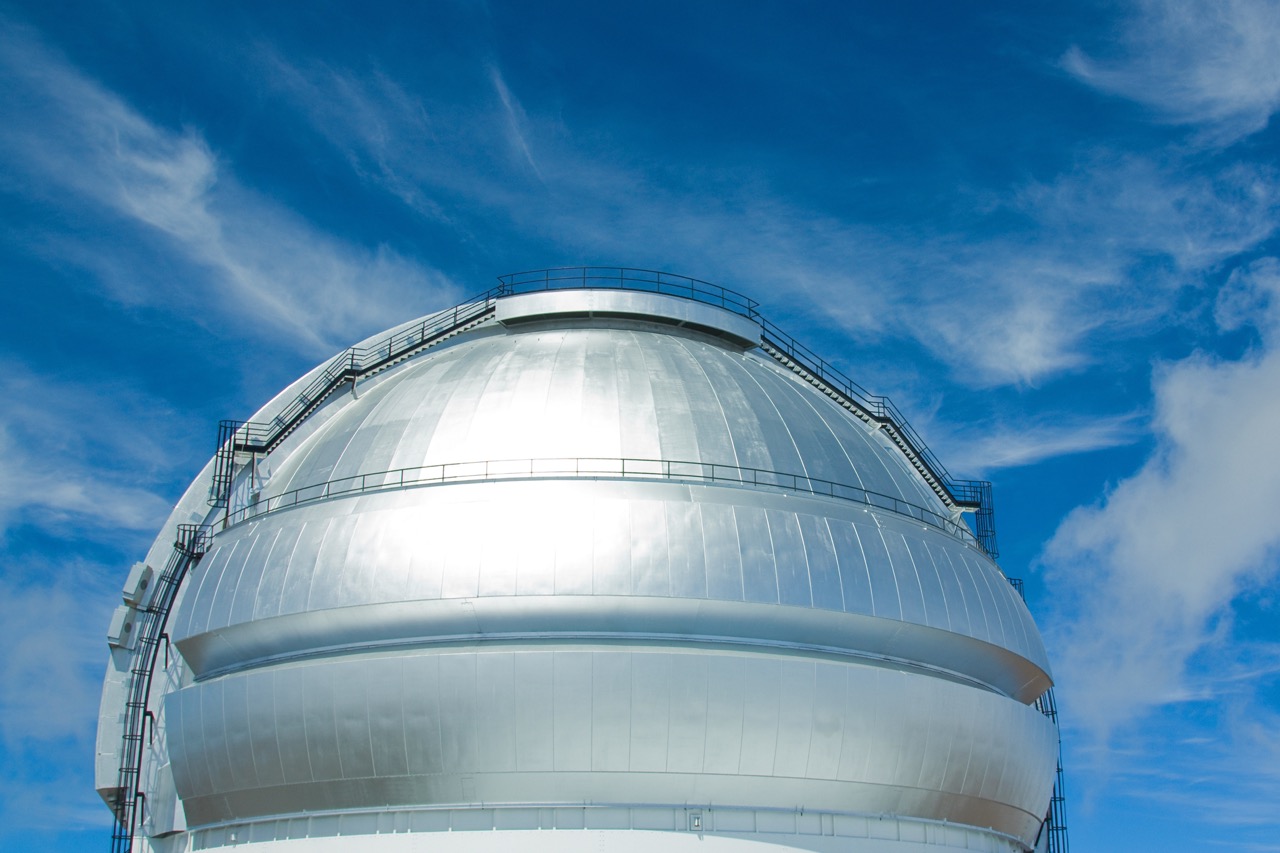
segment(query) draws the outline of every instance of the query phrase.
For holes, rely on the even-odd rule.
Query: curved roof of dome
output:
[[[563,320],[554,328],[523,328],[461,342],[384,376],[305,441],[274,476],[265,496],[355,475],[422,466],[480,461],[565,458],[656,459],[708,463],[800,475],[863,489],[946,515],[942,502],[884,436],[861,425],[830,400],[815,394],[792,374],[767,358],[694,335],[617,320],[609,327],[566,328]]]

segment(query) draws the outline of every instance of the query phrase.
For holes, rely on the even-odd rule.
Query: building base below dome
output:
[[[584,853],[605,850],[623,853],[658,850],[740,853],[795,850],[817,853],[924,853],[928,851],[983,851],[987,853],[1022,853],[1026,849],[1013,838],[971,827],[882,816],[713,807],[599,806],[583,807],[519,807],[407,810],[299,816],[197,829],[184,839],[152,840],[155,851],[261,849],[265,853],[336,853],[354,848],[387,853],[429,850],[444,853]]]

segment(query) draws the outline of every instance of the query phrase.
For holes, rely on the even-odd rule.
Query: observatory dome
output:
[[[130,843],[208,848],[273,840],[276,849],[319,850],[356,834],[363,846],[406,851],[420,834],[448,849],[596,849],[650,849],[700,841],[815,850],[1032,849],[1041,830],[1053,785],[1057,730],[1033,704],[1051,685],[1044,645],[1021,599],[960,515],[971,506],[905,425],[838,381],[735,294],[691,280],[623,272],[615,282],[512,279],[497,292],[370,340],[296,382],[247,424],[226,427],[217,456],[188,492],[141,570],[163,582],[133,612],[155,615],[177,654],[140,668],[146,647],[115,644],[100,724],[99,786],[110,803],[133,783],[149,807],[131,819]],[[156,741],[138,749],[136,779],[129,779],[129,697],[141,695]]]

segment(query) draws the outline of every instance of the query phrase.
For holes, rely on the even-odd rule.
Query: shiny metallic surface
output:
[[[265,458],[241,459],[231,506],[215,516],[224,524],[182,587],[168,630],[177,653],[154,691],[163,737],[151,752],[156,794],[169,790],[180,815],[144,841],[157,849],[202,849],[257,840],[303,846],[350,833],[389,839],[401,832],[470,830],[458,849],[484,849],[503,827],[515,848],[539,849],[532,835],[595,819],[599,831],[688,833],[693,827],[722,845],[750,840],[799,849],[1028,849],[1034,844],[1052,791],[1057,734],[1031,703],[1052,684],[1043,643],[1018,594],[965,528],[925,520],[953,515],[892,442],[751,344],[760,332],[748,319],[714,307],[656,294],[569,290],[499,298],[493,319],[336,393]],[[842,485],[878,498],[870,502],[790,485],[777,474]],[[733,481],[690,474],[712,466],[772,473]],[[99,742],[110,742],[110,706],[120,694],[109,673]],[[433,466],[455,475],[408,481],[385,473]],[[191,496],[210,482],[207,468],[174,515],[199,515]],[[822,843],[807,840],[808,814]]]

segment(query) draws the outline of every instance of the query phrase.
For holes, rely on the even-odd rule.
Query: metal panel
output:
[[[668,553],[671,575],[671,595],[684,598],[704,598],[708,596],[705,545],[702,534],[701,518],[696,504],[691,501],[663,501],[663,508],[669,544]]]
[[[774,775],[783,776],[802,777],[806,775],[812,736],[813,708],[815,699],[817,666],[813,661],[796,660],[786,663],[779,670],[779,708],[777,750],[772,771]]]
[[[218,726],[225,738],[230,772],[230,787],[238,789],[258,787],[259,783],[255,767],[257,750],[251,740],[251,732],[249,720],[249,679],[231,679],[222,683],[222,716]],[[257,701],[256,691],[253,701]]]
[[[342,682],[333,684],[332,703],[337,742],[337,752],[342,778],[347,779],[365,778],[375,774],[369,715],[369,693],[373,680],[370,676],[370,666],[347,669]]]
[[[318,781],[339,779],[343,776],[338,745],[338,731],[334,705],[334,668],[306,667],[303,671],[302,695],[304,706],[304,727],[309,765],[312,778]]]
[[[476,767],[481,772],[497,773],[514,771],[516,766],[516,743],[515,720],[520,711],[516,698],[514,656],[508,652],[476,656],[475,677],[477,704],[474,727],[478,735]]]
[[[275,528],[275,540],[270,551],[265,557],[260,580],[255,591],[254,599],[249,609],[253,619],[262,619],[278,615],[288,569],[295,548],[302,531],[301,524],[286,522]],[[238,604],[231,618],[238,620],[244,618],[244,612]]]
[[[315,778],[312,772],[308,748],[306,726],[306,704],[297,699],[304,695],[304,671],[299,668],[280,668],[270,672],[275,724],[271,730],[260,730],[260,738],[272,738],[279,753],[286,783],[296,784],[310,781]]]
[[[609,500],[595,502],[591,509],[593,523],[591,536],[592,552],[592,591],[598,595],[625,595],[630,593],[632,576],[631,555],[632,534],[629,507],[625,502]]]
[[[808,567],[812,594],[812,607],[841,612],[845,609],[840,570],[835,548],[826,519],[802,512],[795,517],[802,536],[802,546]]]
[[[670,703],[671,682],[666,659],[657,655],[634,656],[631,663],[632,677],[631,697],[632,701],[630,734],[629,769],[638,772],[662,773],[667,770],[668,743],[671,714]]]
[[[942,581],[932,558],[922,538],[914,536],[904,536],[914,569],[919,580],[924,601],[927,624],[951,630],[951,622]]]
[[[744,661],[742,725],[742,748],[739,758],[739,774],[767,776],[773,775],[778,744],[778,733],[781,698],[778,689],[782,662],[774,659],[754,658]]]
[[[552,724],[553,766],[556,771],[585,771],[591,768],[591,740],[589,736],[592,712],[589,703],[581,701],[589,695],[593,662],[590,652],[556,652],[553,657],[553,720]]]
[[[813,596],[809,575],[809,564],[798,520],[794,512],[770,509],[765,511],[774,559],[780,604],[808,607],[813,606]]]
[[[702,523],[705,561],[709,597],[724,600],[744,600],[744,579],[743,560],[733,508],[725,504],[701,503],[699,507]]]
[[[630,527],[632,531],[630,560],[632,576],[632,595],[669,596],[671,592],[671,574],[668,548],[665,511],[662,503],[655,501],[632,501],[630,505]]]
[[[554,655],[549,652],[525,652],[520,655],[519,665],[514,668],[515,689],[520,711],[515,720],[516,742],[516,769],[525,772],[543,772],[554,770],[554,722],[555,718],[554,697]]]
[[[704,655],[667,655],[669,692],[669,732],[667,742],[666,769],[673,773],[703,773],[708,726],[709,728],[707,686],[709,662]]]
[[[215,791],[231,790],[235,788],[232,772],[232,758],[229,750],[223,703],[223,682],[219,681],[208,685],[208,689],[202,691],[199,716],[200,726],[196,748],[203,747],[202,754],[206,762],[211,786]],[[188,743],[188,752],[192,751],[193,744]]]
[[[893,620],[905,619],[897,572],[899,567],[893,561],[875,516],[866,512],[863,517],[854,521],[853,529],[863,556],[870,585],[875,616]],[[846,587],[846,601],[848,596]]]
[[[591,732],[591,770],[596,771],[623,771],[630,768],[633,692],[633,676],[630,655],[592,654]]]
[[[779,599],[777,570],[765,511],[759,508],[738,506],[734,510],[739,550],[741,555],[744,592],[744,600],[756,602],[777,603]]]
[[[407,758],[410,774],[432,776],[445,772],[444,741],[444,729],[439,701],[441,694],[440,686],[439,657],[434,655],[405,657],[402,662],[405,686],[404,722]]]
[[[948,623],[951,630],[970,636],[977,636],[969,611],[969,599],[960,575],[958,575],[949,550],[941,547],[931,547],[926,540],[923,544],[942,584],[947,605]]]
[[[637,346],[635,336],[630,333],[618,333],[613,341],[618,390],[615,434],[619,435],[622,455],[640,458],[661,458],[663,451],[661,434],[658,428],[658,402],[653,379],[644,348]],[[679,407],[679,400],[670,403]],[[669,401],[663,399],[664,408]]]
[[[918,624],[930,624],[927,613],[925,600],[918,573],[906,544],[903,525],[882,516],[874,516],[880,528],[880,535],[889,556],[892,576],[897,587],[899,600],[902,609],[900,619]]]
[[[811,732],[803,775],[808,777],[830,779],[839,778],[839,765],[844,743],[844,716],[843,711],[846,682],[845,673],[840,666],[827,663],[815,663],[813,686]]]
[[[441,742],[443,746],[443,762],[446,772],[464,772],[472,767],[476,769],[481,735],[474,726],[478,711],[476,659],[474,655],[445,655],[440,658],[440,701],[442,708],[449,708],[450,712],[441,714]]]

